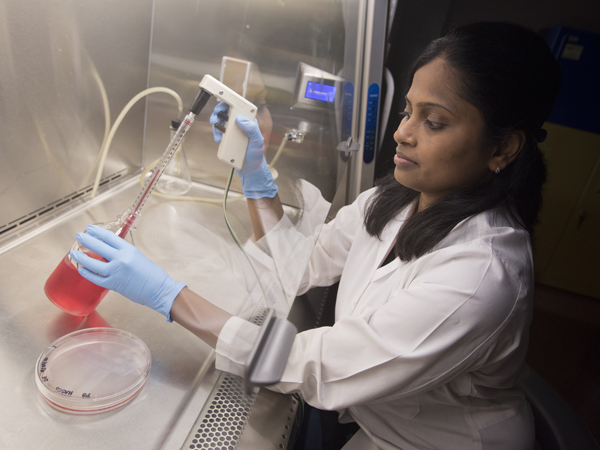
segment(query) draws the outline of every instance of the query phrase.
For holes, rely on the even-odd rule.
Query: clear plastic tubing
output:
[[[182,120],[181,124],[173,136],[165,151],[137,197],[132,207],[130,216],[126,219],[123,227],[118,234],[121,238],[125,238],[131,227],[135,222],[148,197],[149,197],[172,157],[179,146],[185,135],[195,120],[195,114],[191,112]]]

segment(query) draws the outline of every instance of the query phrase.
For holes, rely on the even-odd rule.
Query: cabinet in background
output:
[[[540,223],[535,229],[534,254],[537,281],[543,284],[600,299],[600,135],[560,125],[547,123],[544,127],[548,132],[548,140],[539,146],[546,157],[548,169],[548,180],[544,190],[544,204],[540,217]]]
[[[539,283],[600,299],[600,108],[600,34],[560,26],[547,30],[546,38],[562,70],[563,82],[552,111],[544,127],[548,132],[548,139],[539,146],[546,158],[548,169],[548,179],[544,191],[544,203],[539,223],[535,232],[534,251],[536,278]]]

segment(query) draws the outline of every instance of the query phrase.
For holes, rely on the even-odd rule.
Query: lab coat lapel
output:
[[[390,250],[395,240],[397,234],[404,220],[404,214],[402,213],[399,217],[389,222],[382,234],[377,256],[377,260],[373,267],[374,269],[370,279],[372,283],[396,268],[398,265],[397,259],[381,268],[380,265]]]
[[[354,311],[362,296],[369,285],[381,277],[386,275],[398,267],[398,259],[382,268],[378,268],[385,257],[393,242],[397,233],[405,219],[407,207],[398,216],[390,221],[382,232],[381,239],[376,239],[377,244],[377,248],[376,252],[371,253],[368,263],[369,270],[364,277],[360,277],[360,281],[356,280],[352,284],[352,289],[348,291],[353,299],[350,305],[350,312]]]

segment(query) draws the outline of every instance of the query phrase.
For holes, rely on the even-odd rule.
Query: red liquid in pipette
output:
[[[87,315],[94,311],[100,302],[109,291],[94,284],[82,277],[69,259],[68,255],[66,255],[45,283],[44,290],[48,298],[58,307],[69,314],[83,316]],[[91,257],[95,259],[104,259],[92,252],[85,252]]]

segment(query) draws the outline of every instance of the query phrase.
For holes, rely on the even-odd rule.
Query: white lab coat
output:
[[[303,277],[299,294],[314,286],[329,285],[339,280],[335,325],[301,332],[296,337],[281,380],[270,389],[284,393],[299,391],[307,402],[317,408],[340,411],[340,421],[356,421],[362,428],[344,449],[390,449],[531,450],[534,444],[532,415],[525,398],[515,385],[523,375],[532,303],[533,267],[529,235],[501,208],[483,213],[462,222],[429,253],[411,262],[394,261],[384,267],[380,266],[410,208],[406,209],[387,225],[380,239],[368,235],[364,228],[364,207],[374,189],[361,194],[354,203],[341,209],[334,220],[323,227]],[[257,326],[234,316],[225,326],[217,344],[217,368],[242,375],[248,353],[258,331]],[[314,241],[300,234],[295,239],[293,226],[271,231],[270,258],[276,259],[278,242],[283,254],[296,255],[312,250]]]

